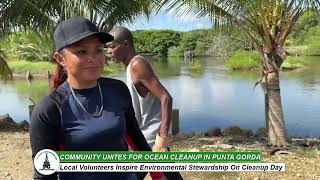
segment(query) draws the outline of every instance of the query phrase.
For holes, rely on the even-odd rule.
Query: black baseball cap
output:
[[[60,50],[81,40],[92,35],[98,36],[103,44],[114,40],[113,36],[105,32],[100,32],[95,24],[89,20],[83,17],[73,17],[63,21],[58,24],[54,32],[54,39],[56,50],[56,51],[60,51]]]

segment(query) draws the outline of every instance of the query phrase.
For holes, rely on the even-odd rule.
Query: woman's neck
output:
[[[87,89],[92,88],[97,86],[97,80],[93,81],[83,81],[79,82],[79,81],[71,77],[69,77],[68,76],[67,81],[71,86],[72,88],[77,89]]]

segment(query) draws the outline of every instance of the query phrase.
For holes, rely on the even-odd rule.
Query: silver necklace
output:
[[[70,84],[68,84],[73,96],[76,101],[84,111],[94,117],[98,117],[102,114],[103,108],[103,96],[101,90],[101,88],[98,82],[97,83],[100,94],[100,98],[101,102],[100,100],[101,104],[100,111],[97,113],[92,114],[87,111],[78,98],[75,93],[73,89]]]

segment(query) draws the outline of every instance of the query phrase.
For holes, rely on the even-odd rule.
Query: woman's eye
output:
[[[86,50],[78,50],[77,53],[80,54],[86,54]]]

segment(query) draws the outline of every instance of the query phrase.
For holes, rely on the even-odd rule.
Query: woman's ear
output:
[[[63,55],[59,52],[55,52],[53,56],[53,57],[57,63],[64,67],[66,65],[65,62]]]

